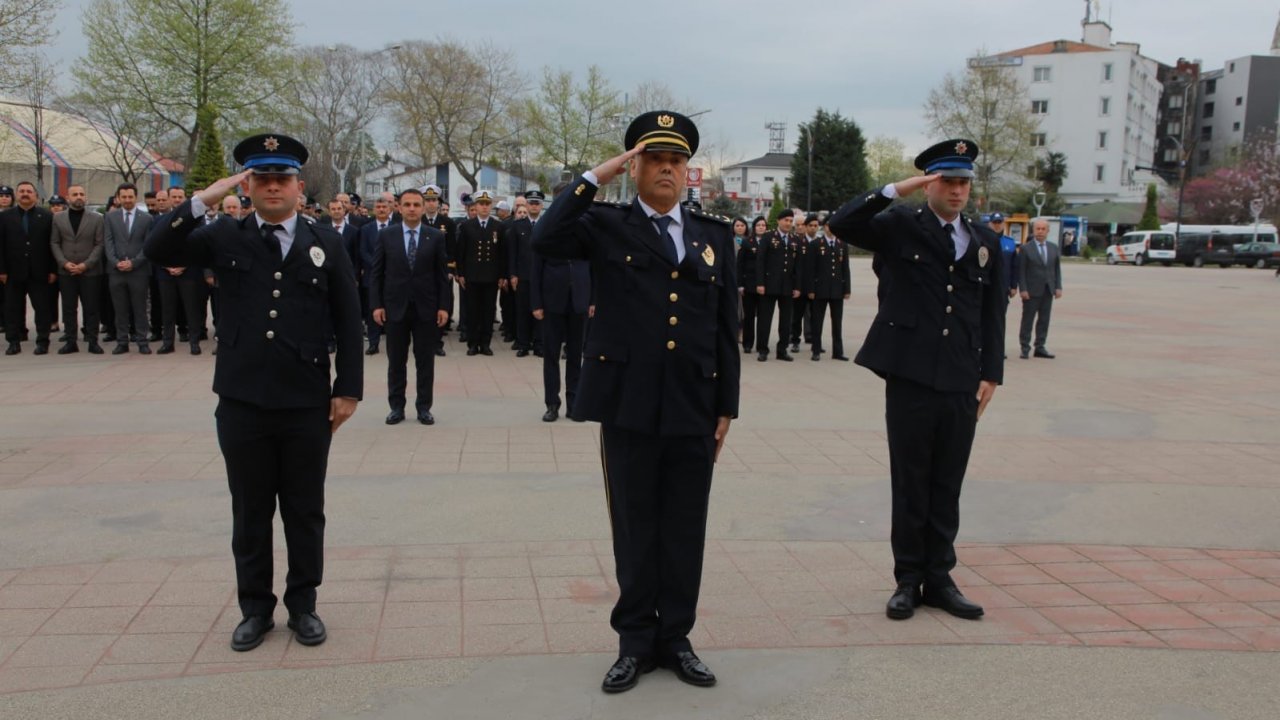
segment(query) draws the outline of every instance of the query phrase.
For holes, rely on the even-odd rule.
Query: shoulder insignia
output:
[[[181,226],[183,222],[183,218],[176,218],[171,224],[171,228],[175,229]]]
[[[732,223],[732,220],[728,217],[716,214],[710,214],[700,210],[692,209],[690,212],[692,216],[703,219],[715,222],[715,223],[728,225]]]

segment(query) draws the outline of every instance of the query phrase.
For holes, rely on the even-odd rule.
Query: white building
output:
[[[435,184],[442,189],[453,214],[461,214],[461,193],[472,194],[479,190],[488,190],[497,200],[510,199],[533,187],[520,177],[503,169],[483,164],[477,177],[479,188],[473,188],[451,163],[443,162],[428,166],[414,167],[388,158],[384,164],[357,177],[357,186],[361,195],[368,201],[385,191],[397,193],[410,188],[419,188],[428,184]]]
[[[760,157],[722,168],[722,178],[725,196],[735,200],[752,200],[752,213],[766,214],[772,206],[772,192],[775,184],[780,188],[785,205],[787,196],[791,169],[792,154],[772,152]]]
[[[1042,154],[1058,151],[1066,156],[1068,175],[1059,192],[1068,205],[1080,205],[1100,201],[1143,201],[1147,182],[1153,182],[1151,174],[1135,170],[1136,166],[1151,166],[1155,155],[1157,113],[1163,88],[1157,76],[1161,64],[1141,54],[1137,43],[1113,43],[1109,24],[1085,18],[1082,42],[1055,40],[1002,53],[990,58],[979,58],[974,61],[1011,67],[1021,83],[1028,88],[1032,112],[1040,119],[1040,130],[1026,140]]]

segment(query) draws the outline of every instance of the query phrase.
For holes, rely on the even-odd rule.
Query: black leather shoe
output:
[[[676,653],[672,656],[663,660],[662,665],[674,671],[679,679],[685,683],[701,687],[708,687],[716,685],[716,677],[710,670],[698,657],[693,651],[682,651]]]
[[[156,342],[161,340],[162,338],[161,334],[156,332],[151,332],[147,338],[148,342]]]
[[[602,684],[602,690],[607,693],[619,693],[632,689],[637,685],[640,675],[650,673],[656,666],[651,660],[630,656],[625,656],[618,658],[606,674]]]
[[[761,352],[757,354],[757,358],[758,362],[767,362],[768,358],[768,352]]]
[[[781,361],[790,362],[794,361],[794,359],[791,355],[784,351],[777,354],[777,359]]]
[[[138,352],[143,355],[148,355],[153,354],[148,344],[144,343],[138,345]]]
[[[557,420],[559,416],[559,407],[555,405],[548,405],[546,411],[542,417],[542,421],[547,422],[553,422]]]
[[[47,340],[42,342],[38,341],[35,345],[33,352],[33,354],[38,355],[46,355],[49,351],[49,344]]]
[[[170,354],[174,352],[174,345],[171,343],[164,343],[156,350],[157,354]]]
[[[195,355],[202,355],[202,350],[198,343],[192,343],[190,346],[190,354],[194,356]]]
[[[436,356],[441,357],[446,357],[446,352],[443,347],[437,347],[435,351]]]
[[[117,344],[111,353],[114,355],[118,355],[128,353],[129,349],[127,344]]]
[[[274,622],[272,618],[263,616],[245,616],[233,632],[231,642],[231,647],[234,651],[241,652],[251,650],[261,645],[265,638],[266,633],[274,628]]]
[[[1056,357],[1055,355],[1042,348],[1038,349],[1034,352],[1034,357],[1038,358],[1053,359]]]
[[[180,342],[189,342],[189,334],[185,332],[180,332],[178,338]]]
[[[8,355],[15,355],[21,352],[21,348],[20,343],[16,342],[10,342],[7,347],[5,354]]]
[[[908,619],[913,616],[915,609],[923,602],[919,586],[908,584],[902,584],[897,587],[886,606],[886,614],[888,618],[896,620]]]
[[[798,343],[792,343],[789,349],[790,353],[800,353],[800,348]]]
[[[850,359],[844,355],[833,355],[832,359],[834,360],[847,362]]]
[[[405,418],[404,410],[394,409],[389,412],[385,419],[385,423],[389,425],[394,425],[402,422]]]
[[[1019,355],[1020,359],[1028,359],[1029,357],[1029,351],[1027,350],[1022,350]]]
[[[743,353],[747,355],[749,355],[753,353],[753,349],[750,347],[744,347],[743,349]]]
[[[526,357],[530,354],[530,351],[522,348],[516,352],[516,356],[521,358]]]
[[[923,603],[928,606],[941,609],[954,616],[964,619],[979,619],[985,614],[981,606],[965,598],[955,585],[936,589],[932,588],[928,589],[923,597]]]
[[[493,356],[494,354],[490,347],[486,346],[486,347],[481,348],[480,353],[486,356]]]
[[[816,352],[811,354],[811,361],[818,361],[821,359],[819,353]]]
[[[62,355],[68,354],[77,353],[79,352],[79,345],[74,341],[68,341],[62,345],[56,353]]]
[[[435,422],[434,418],[430,411],[424,410],[418,412],[417,418],[420,423],[424,425],[433,425]]]
[[[372,345],[366,348],[365,354],[370,356],[375,355],[379,353],[379,349],[377,345]]]
[[[103,348],[95,341],[90,341],[88,344],[87,350],[90,354],[94,354],[99,355],[104,354]]]
[[[296,641],[303,645],[314,646],[323,643],[327,638],[326,628],[318,616],[313,612],[291,615],[286,625],[294,632]]]
[[[466,353],[467,356],[475,356],[479,354],[479,350],[474,347],[469,347]]]

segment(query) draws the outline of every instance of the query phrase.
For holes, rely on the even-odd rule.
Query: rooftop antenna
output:
[[[774,121],[765,124],[765,128],[770,132],[769,141],[769,153],[786,153],[786,123]]]

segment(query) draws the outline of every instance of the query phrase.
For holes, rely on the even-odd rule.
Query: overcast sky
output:
[[[1055,39],[1080,40],[1084,0],[985,0],[965,3],[945,0],[868,1],[646,0],[629,5],[587,0],[484,0],[286,0],[293,9],[298,44],[346,43],[370,51],[404,39],[427,39],[443,33],[459,39],[488,39],[512,49],[532,80],[546,65],[580,71],[595,62],[617,88],[624,91],[650,79],[666,83],[677,96],[711,112],[697,119],[703,138],[728,146],[732,160],[756,157],[768,149],[767,121],[787,122],[789,147],[799,137],[796,128],[822,106],[853,118],[868,136],[897,136],[914,152],[927,141],[921,108],[929,91],[946,73],[963,70],[965,59],[980,49],[998,52]],[[1113,40],[1140,43],[1143,54],[1170,65],[1180,57],[1203,59],[1206,69],[1221,68],[1226,59],[1269,52],[1280,4],[1261,0],[1119,0],[1102,3],[1100,15],[1113,27]],[[66,0],[65,23],[50,53],[64,72],[84,51],[79,15],[90,0]]]

